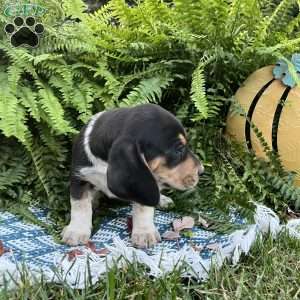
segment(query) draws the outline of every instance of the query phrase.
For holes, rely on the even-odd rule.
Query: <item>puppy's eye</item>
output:
[[[175,150],[175,155],[178,157],[183,158],[183,157],[185,154],[185,147],[183,146],[179,146],[181,147],[177,147]]]
[[[184,149],[182,148],[177,148],[179,149],[175,149],[175,154],[180,155],[184,152]]]
[[[166,152],[166,161],[168,166],[170,167],[174,167],[181,163],[185,158],[187,153],[187,148],[183,145],[178,143],[178,144],[175,145]]]

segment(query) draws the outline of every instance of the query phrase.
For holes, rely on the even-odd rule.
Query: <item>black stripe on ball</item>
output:
[[[291,89],[291,87],[287,87],[281,97],[277,105],[273,120],[272,127],[272,147],[273,151],[278,152],[278,146],[277,142],[278,129],[281,115],[284,104],[287,99],[289,93]]]
[[[255,108],[260,98],[265,91],[275,80],[274,78],[273,78],[262,87],[255,96],[249,108],[245,125],[245,136],[248,149],[250,150],[252,149],[251,134],[251,123],[253,114],[255,110]]]

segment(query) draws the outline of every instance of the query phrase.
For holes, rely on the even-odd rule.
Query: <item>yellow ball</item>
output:
[[[243,109],[246,113],[248,117],[263,134],[264,139],[273,150],[278,152],[283,165],[287,170],[296,172],[295,184],[300,186],[300,87],[291,88],[286,86],[279,80],[273,78],[272,70],[275,66],[267,66],[254,72],[237,91],[235,97]],[[258,157],[266,158],[265,154],[261,145],[255,134],[251,128],[249,122],[246,122],[245,118],[236,114],[229,114],[227,121],[227,126],[226,131],[228,135],[233,137],[237,140],[245,143],[249,149],[253,149],[255,153]]]

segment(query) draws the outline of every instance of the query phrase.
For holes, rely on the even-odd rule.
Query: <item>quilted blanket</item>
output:
[[[57,243],[39,226],[22,221],[16,216],[8,212],[0,212],[0,239],[2,243],[2,248],[8,251],[2,251],[0,258],[0,288],[4,283],[12,285],[20,279],[24,268],[33,281],[42,279],[47,281],[64,282],[74,288],[84,288],[88,283],[93,284],[105,274],[106,270],[116,264],[120,267],[127,263],[136,261],[147,266],[150,274],[155,277],[164,276],[176,268],[181,268],[183,277],[192,276],[200,280],[205,280],[213,264],[220,268],[226,258],[234,264],[238,263],[241,253],[247,254],[258,236],[269,231],[275,236],[282,228],[287,228],[290,234],[299,238],[299,232],[295,229],[299,222],[290,223],[285,226],[281,226],[277,215],[265,206],[257,205],[254,224],[248,224],[237,215],[232,214],[232,222],[245,225],[243,229],[237,230],[230,234],[220,234],[195,226],[191,234],[182,236],[176,240],[164,240],[153,248],[144,250],[132,247],[128,230],[127,221],[130,212],[129,208],[118,209],[115,217],[106,219],[100,224],[99,229],[91,238],[93,247],[88,246],[71,247]],[[170,229],[173,219],[180,217],[173,213],[156,210],[155,223],[161,234]],[[32,208],[32,211],[41,222],[51,222],[47,217],[46,211],[42,209]]]

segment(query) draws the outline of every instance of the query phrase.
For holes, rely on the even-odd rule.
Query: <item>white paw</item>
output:
[[[174,203],[172,199],[171,198],[164,195],[160,195],[160,200],[158,206],[159,208],[163,209],[170,208],[174,206]]]
[[[133,245],[138,248],[146,248],[151,247],[155,245],[162,240],[159,233],[155,227],[150,227],[152,228],[141,228],[133,229],[131,239]]]
[[[62,235],[62,241],[67,244],[73,246],[75,246],[81,244],[85,244],[88,242],[91,235],[91,230],[90,228],[86,226],[82,226],[81,224],[70,224],[64,228],[61,235]]]

